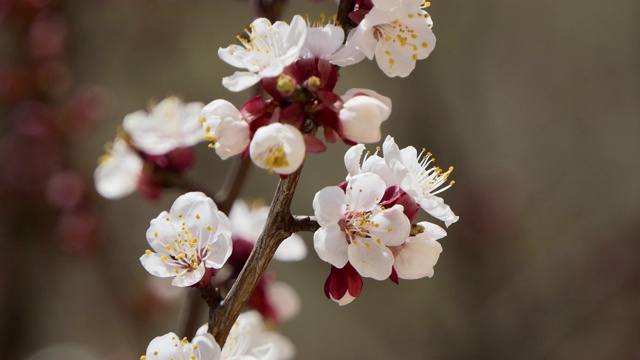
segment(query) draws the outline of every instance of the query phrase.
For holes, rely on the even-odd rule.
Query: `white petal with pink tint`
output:
[[[440,254],[443,248],[437,240],[446,236],[446,232],[438,226],[427,222],[422,222],[417,224],[423,228],[423,232],[411,237],[402,245],[392,248],[395,259],[394,267],[400,279],[416,279],[433,276],[434,272],[434,266],[437,262]]]

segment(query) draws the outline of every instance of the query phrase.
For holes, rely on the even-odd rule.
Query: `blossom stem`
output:
[[[200,185],[196,183],[182,174],[171,171],[164,171],[160,170],[153,173],[163,182],[163,183],[173,188],[181,190],[187,192],[198,191],[203,193],[209,197],[213,197],[213,193],[207,189]]]
[[[231,289],[219,306],[210,309],[209,318],[209,330],[221,347],[223,346],[231,328],[255,289],[278,247],[282,241],[292,234],[295,221],[290,212],[290,208],[293,197],[302,169],[302,165],[297,170],[286,178],[280,180],[272,201],[265,228],[259,238],[245,265]]]
[[[293,219],[291,231],[294,232],[298,232],[302,231],[313,232],[317,231],[320,227],[314,216],[293,216]]]
[[[345,42],[347,37],[347,36],[352,27],[349,18],[349,13],[353,11],[355,7],[356,0],[340,0],[338,7],[338,10],[336,16],[336,21],[339,26],[341,26],[344,31],[345,35]]]
[[[232,168],[225,180],[220,190],[216,194],[215,201],[218,206],[219,210],[227,214],[228,214],[242,187],[247,176],[251,163],[249,159],[244,159],[236,158]]]

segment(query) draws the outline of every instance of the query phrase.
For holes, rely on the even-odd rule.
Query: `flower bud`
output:
[[[304,86],[311,91],[316,91],[320,89],[322,84],[320,78],[316,76],[311,76],[305,81]]]
[[[391,112],[391,100],[371,90],[361,89],[350,89],[343,97],[344,103],[342,108],[339,112],[339,116],[343,131],[344,137],[355,142],[362,143],[370,143],[379,141],[381,137],[380,127],[381,123],[387,119]]]
[[[250,145],[250,152],[252,161],[258,166],[273,172],[285,175],[291,174],[299,168],[303,161],[305,156],[305,145],[303,137],[299,130],[291,125],[278,123],[275,123],[259,128],[255,133]]]
[[[285,74],[281,74],[277,80],[276,87],[279,92],[285,96],[290,96],[296,91],[297,87],[297,83],[294,78],[290,76]]]

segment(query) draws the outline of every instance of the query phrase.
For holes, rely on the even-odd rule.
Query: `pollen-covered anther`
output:
[[[289,166],[289,163],[282,145],[277,145],[279,146],[269,148],[264,162],[271,173],[274,169],[282,167]]]

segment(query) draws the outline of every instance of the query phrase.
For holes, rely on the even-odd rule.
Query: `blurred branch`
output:
[[[228,214],[233,204],[244,184],[251,162],[248,158],[244,159],[236,158],[231,170],[228,174],[226,179],[220,190],[216,194],[214,198],[218,206],[219,210],[227,214]]]
[[[353,11],[355,7],[356,0],[340,0],[338,7],[338,10],[336,16],[336,23],[343,28],[345,35],[345,42],[346,40],[346,36],[352,28],[351,23],[349,17],[349,13]]]
[[[212,192],[207,189],[194,181],[188,178],[181,173],[177,173],[172,171],[158,171],[154,173],[163,181],[163,183],[173,188],[181,190],[187,192],[198,191],[203,193],[212,199],[215,198]]]
[[[281,15],[287,3],[287,0],[250,0],[254,13],[254,18],[264,17],[268,19],[273,23],[281,18]]]

